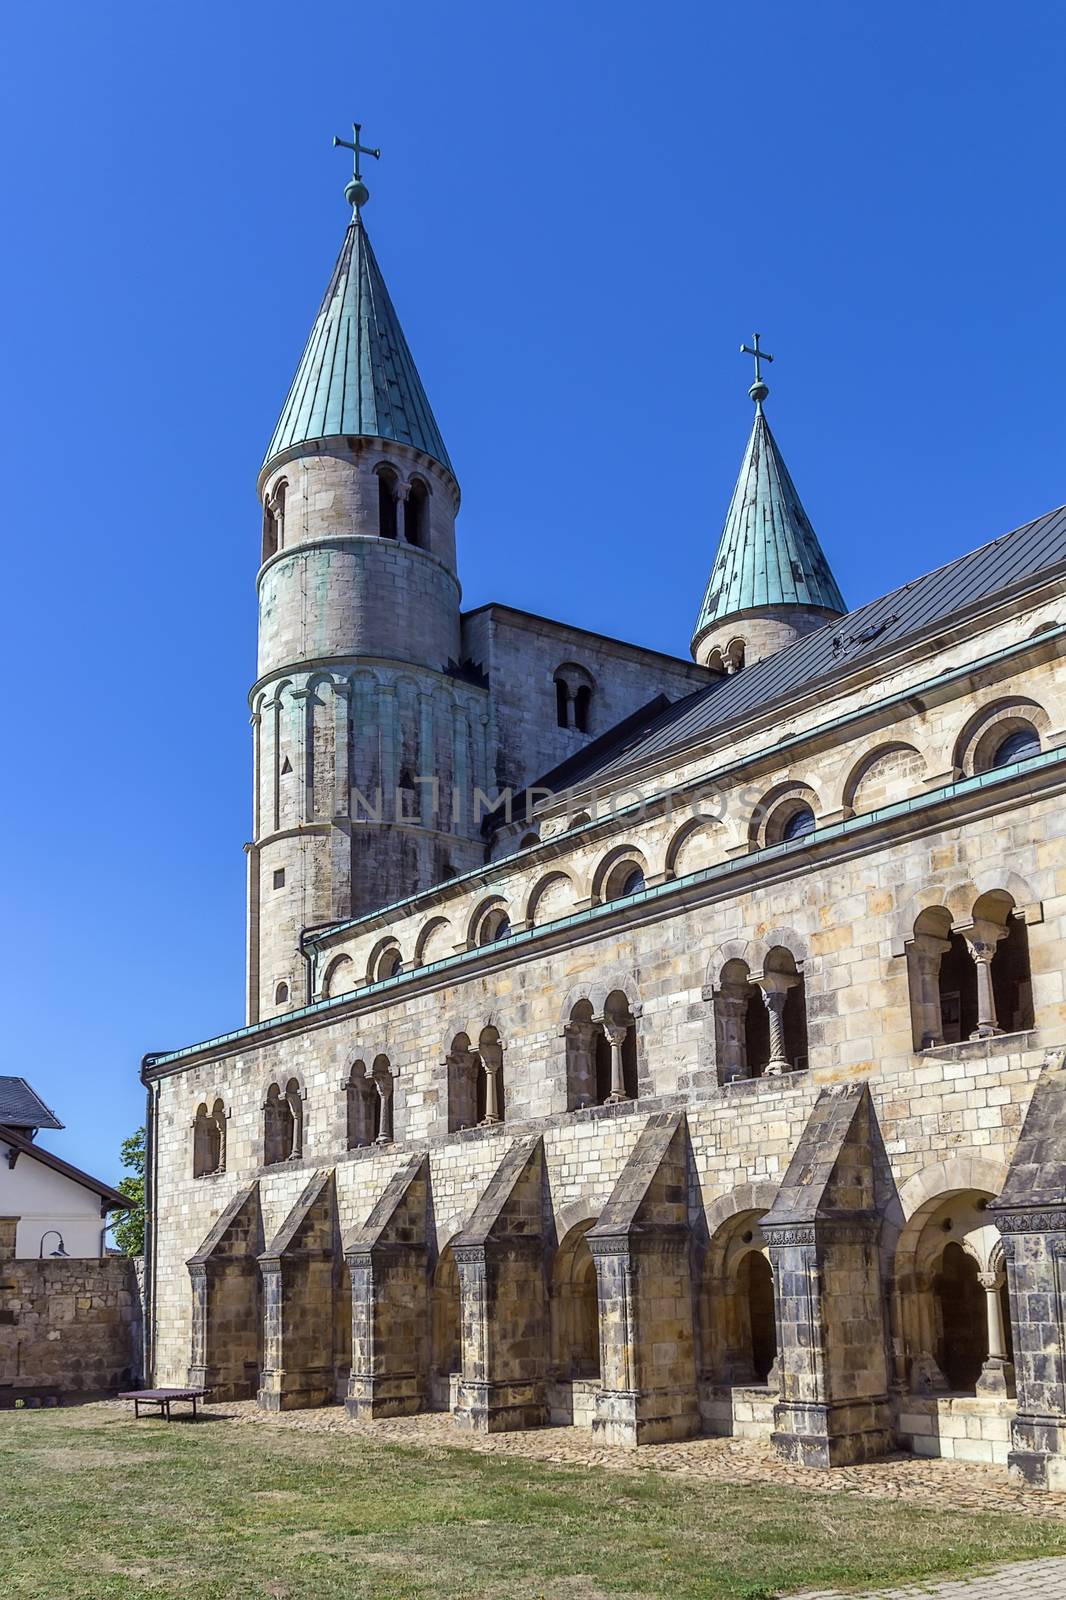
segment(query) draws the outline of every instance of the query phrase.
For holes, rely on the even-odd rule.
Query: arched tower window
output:
[[[428,522],[429,516],[428,491],[424,482],[418,478],[413,478],[410,484],[405,509],[405,534],[407,542],[419,548],[428,548]]]
[[[594,684],[590,674],[577,663],[568,662],[560,665],[553,674],[556,699],[556,719],[558,727],[569,728],[584,733],[592,732],[592,711]]]
[[[263,526],[263,547],[262,558],[264,562],[285,547],[285,521],[287,490],[287,482],[281,479],[264,503]]]
[[[379,513],[379,533],[381,537],[396,540],[398,531],[396,490],[397,486],[397,476],[391,469],[382,468],[377,471],[378,483]]]

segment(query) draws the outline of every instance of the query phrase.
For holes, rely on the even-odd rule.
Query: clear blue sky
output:
[[[855,605],[1066,499],[1060,374],[1066,354],[1063,176],[1066,15],[1059,4],[656,3],[292,3],[74,4],[9,9],[0,77],[4,169],[2,422],[7,705],[3,788],[5,1024],[0,1071],[24,1072],[69,1125],[51,1146],[105,1177],[118,1176],[117,1145],[142,1117],[141,1053],[192,1042],[243,1020],[244,853],[251,809],[246,693],[255,673],[256,473],[342,236],[347,157],[329,143],[358,114],[385,158],[373,167],[367,223],[463,487],[461,573],[469,606],[494,598],[684,654],[749,426],[748,367],[737,347],[757,326],[775,355],[769,416],[847,599]]]

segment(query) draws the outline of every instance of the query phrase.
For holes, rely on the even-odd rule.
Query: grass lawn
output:
[[[566,1468],[451,1449],[415,1450],[338,1436],[210,1419],[191,1424],[132,1419],[125,1411],[0,1412],[0,1567],[4,1600],[102,1600],[106,1597],[166,1596],[190,1600],[356,1600],[360,1597],[520,1597],[524,1600],[592,1600],[613,1596],[738,1600],[817,1587],[864,1587],[977,1569],[984,1564],[1066,1551],[1066,1523],[1007,1516],[952,1515],[898,1503],[767,1487],[721,1486],[647,1471],[636,1474]]]

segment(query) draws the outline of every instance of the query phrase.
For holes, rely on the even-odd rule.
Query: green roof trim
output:
[[[159,1070],[204,1052],[285,1031],[306,1018],[323,1018],[349,1004],[392,992],[443,972],[458,971],[488,957],[512,951],[566,931],[593,925],[631,907],[662,902],[688,889],[722,882],[762,864],[792,855],[804,856],[814,847],[874,831],[892,820],[924,814],[945,801],[982,793],[999,784],[1066,763],[1065,744],[999,768],[948,783],[938,788],[837,822],[825,824],[798,838],[751,850],[741,857],[707,866],[625,896],[511,934],[487,947],[479,946],[318,1001],[177,1050],[145,1054],[142,1060],[142,1081],[149,1081]],[[639,810],[643,801],[630,809]]]
[[[351,222],[264,461],[309,441],[342,435],[386,439],[412,446],[454,471],[365,229],[357,214]]]
[[[755,418],[694,632],[694,641],[717,624],[739,613],[775,606],[811,606],[827,613],[843,614],[848,610],[759,402]]]

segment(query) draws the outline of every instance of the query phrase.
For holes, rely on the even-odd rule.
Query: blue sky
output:
[[[140,1054],[200,1039],[242,1021],[245,842],[251,809],[246,693],[255,673],[256,473],[344,231],[347,157],[329,144],[358,114],[384,158],[372,168],[368,227],[463,487],[459,561],[468,606],[494,598],[683,655],[750,425],[749,366],[737,349],[757,326],[774,354],[768,415],[848,601],[857,604],[1066,500],[1060,373],[1066,351],[1062,169],[1066,15],[1058,5],[688,3],[382,4],[61,4],[9,11],[0,70],[0,134],[6,154],[0,279],[8,707],[3,815],[7,1005],[0,1071],[24,1072],[69,1126],[48,1141],[68,1158],[114,1178],[119,1142],[141,1119]]]

